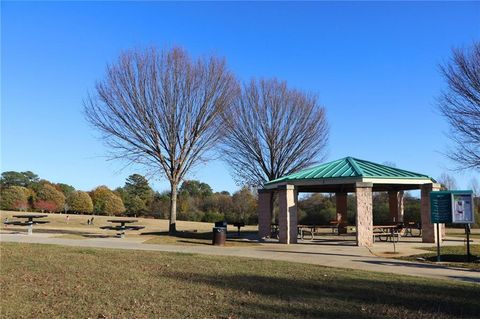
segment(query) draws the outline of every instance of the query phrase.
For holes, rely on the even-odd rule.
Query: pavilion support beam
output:
[[[366,183],[360,182],[355,184],[357,215],[356,213],[357,246],[372,246],[373,242],[373,208],[372,191],[373,183]]]
[[[297,192],[293,185],[286,185],[278,187],[279,213],[279,242],[281,243],[288,244],[297,243]]]
[[[258,190],[258,207],[257,205],[258,221],[259,237],[261,238],[270,237],[271,232],[271,228],[272,214],[273,209],[272,205],[274,192],[270,190],[265,190],[261,189],[263,190]]]
[[[346,233],[347,217],[347,195],[349,195],[345,192],[339,192],[335,193],[336,203],[336,205],[337,221],[341,222],[339,223],[338,230],[339,234]],[[340,217],[340,220],[338,220],[338,217]]]
[[[391,220],[391,221],[396,222],[403,222],[404,212],[404,192],[402,191],[390,191],[388,192],[389,198],[389,209]]]
[[[421,187],[421,214],[422,236],[422,242],[427,243],[436,243],[437,236],[436,235],[436,225],[431,222],[430,192],[440,190],[440,185],[431,183],[429,184],[423,184]],[[440,223],[441,236],[442,240],[444,236],[444,231],[445,225]]]

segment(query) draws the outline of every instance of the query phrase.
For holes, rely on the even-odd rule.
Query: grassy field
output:
[[[471,258],[471,262],[467,263],[466,249],[466,245],[458,246],[442,246],[440,250],[441,254],[441,261],[448,264],[450,266],[466,268],[477,270],[480,270],[480,245],[476,244],[472,244],[470,247]],[[422,261],[430,263],[436,263],[437,259],[437,251],[435,247],[429,248],[422,248],[422,249],[431,251],[431,253],[427,253],[409,256],[400,258],[403,259],[413,261]]]
[[[92,215],[80,215],[68,214],[69,220],[67,221],[65,214],[45,214],[49,216],[44,219],[50,222],[43,225],[37,225],[36,228],[41,230],[44,229],[65,229],[82,231],[87,232],[107,232],[98,228],[101,226],[112,224],[106,220],[119,218],[123,218],[125,217],[103,216],[94,215],[94,225],[88,225],[86,220],[92,217]],[[134,218],[138,220],[137,224],[145,226],[144,232],[163,232],[168,231],[168,220],[164,219],[142,218]],[[177,229],[181,231],[191,231],[195,230],[199,232],[211,231],[214,223],[184,221],[177,221]],[[0,211],[0,217],[2,221],[6,218],[12,219],[12,216],[18,214],[23,214],[24,213],[9,211]],[[247,226],[241,229],[250,231],[257,230],[257,226]],[[0,227],[4,228],[3,222]]]
[[[135,218],[139,222],[136,224],[145,226],[145,228],[139,231],[133,231],[127,232],[127,237],[154,244],[177,244],[181,245],[190,244],[211,244],[213,223],[182,221],[177,221],[177,228],[179,232],[177,236],[168,236],[168,220],[161,219],[141,218]],[[116,235],[117,231],[107,230],[100,229],[100,226],[111,225],[107,220],[118,218],[110,216],[94,216],[94,225],[88,225],[87,220],[93,216],[89,215],[74,215],[70,214],[68,221],[65,214],[47,214],[48,224],[39,225],[35,225],[34,232],[52,233],[57,234],[59,238],[79,239],[83,239],[95,237],[112,237]],[[26,232],[25,227],[11,226],[5,227],[2,222],[0,229],[4,231],[17,231]],[[227,246],[248,245],[254,244],[231,238],[227,242]],[[12,221],[13,215],[20,213],[18,212],[0,211],[0,218],[2,221],[6,218]],[[256,233],[258,226],[247,226],[242,228],[242,232],[244,235]],[[229,234],[236,234],[236,228],[229,226]]]
[[[138,251],[129,251],[51,246],[46,245],[2,243],[0,249],[2,258],[0,272],[1,318],[387,318],[476,318],[480,312],[480,305],[475,297],[480,289],[478,285],[359,271],[328,268],[311,265],[253,259],[206,256]]]

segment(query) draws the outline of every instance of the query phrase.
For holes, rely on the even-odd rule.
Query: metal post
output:
[[[436,233],[437,237],[437,262],[439,262],[441,261],[440,252],[440,230],[439,223],[436,223],[437,235]]]
[[[470,229],[469,224],[465,224],[467,239],[467,262],[470,262],[470,241],[469,237],[470,233]]]

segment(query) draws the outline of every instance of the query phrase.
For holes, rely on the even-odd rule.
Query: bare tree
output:
[[[442,114],[447,120],[451,129],[450,137],[454,143],[454,149],[449,151],[448,156],[457,163],[457,168],[461,169],[476,168],[480,168],[480,43],[476,42],[470,49],[466,50],[454,49],[452,59],[448,64],[441,66],[442,73],[447,82],[447,89],[443,91],[439,101],[439,107]]]
[[[442,173],[440,177],[438,179],[438,183],[442,184],[441,185],[442,189],[449,190],[453,190],[458,187],[457,186],[456,179],[452,176],[446,173]]]
[[[480,186],[478,181],[476,177],[472,177],[470,181],[470,182],[469,186],[472,191],[475,198],[479,197],[480,195]]]
[[[328,139],[328,127],[324,108],[319,105],[316,97],[287,87],[286,83],[272,79],[258,81],[254,80],[244,85],[242,94],[238,98],[227,110],[224,114],[225,134],[222,145],[224,159],[231,167],[238,183],[253,186],[257,186],[306,167],[321,159]]]
[[[224,60],[213,57],[192,60],[184,50],[177,48],[159,51],[152,48],[144,51],[129,51],[121,55],[116,63],[108,66],[105,79],[96,84],[94,95],[89,95],[84,104],[86,116],[89,122],[101,132],[104,139],[111,148],[113,158],[125,159],[132,163],[141,163],[162,173],[169,181],[171,186],[170,201],[170,216],[169,233],[176,232],[176,207],[178,186],[189,170],[197,163],[205,159],[205,154],[218,141],[220,120],[219,116],[235,97],[238,91],[238,85],[233,75],[227,68]]]

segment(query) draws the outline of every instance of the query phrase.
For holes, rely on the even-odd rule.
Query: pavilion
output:
[[[264,188],[259,190],[258,201],[259,233],[260,237],[269,237],[271,229],[273,194],[278,193],[279,214],[278,218],[279,230],[279,241],[286,244],[297,243],[297,211],[298,193],[304,192],[313,193],[335,193],[337,213],[342,216],[342,220],[346,220],[348,193],[355,193],[356,203],[356,246],[371,246],[373,242],[373,203],[372,196],[373,192],[389,192],[389,208],[392,221],[402,222],[404,207],[403,203],[404,191],[411,190],[421,190],[421,210],[422,242],[436,243],[436,230],[430,219],[430,191],[440,190],[440,185],[433,179],[426,175],[383,165],[351,157],[341,159],[316,166],[273,180],[264,184]],[[444,225],[440,226],[444,229]]]

